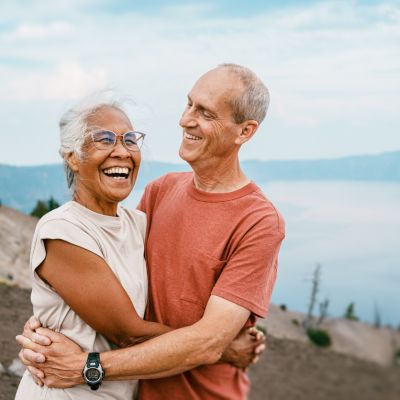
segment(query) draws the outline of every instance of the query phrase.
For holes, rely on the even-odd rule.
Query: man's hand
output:
[[[265,342],[266,340],[265,335],[255,327],[243,329],[235,339],[225,351],[220,361],[230,363],[239,368],[246,368],[251,364],[257,363],[261,354],[266,348]]]
[[[19,356],[22,362],[27,366],[33,377],[36,383],[50,387],[64,388],[73,386],[84,383],[81,372],[86,361],[87,354],[83,352],[79,346],[67,338],[63,335],[44,328],[31,328],[37,326],[37,322],[31,319],[25,325],[24,330],[24,334],[16,337],[17,342],[21,345],[22,349]]]

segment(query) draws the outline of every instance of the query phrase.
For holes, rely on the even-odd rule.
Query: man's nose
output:
[[[193,109],[188,107],[184,110],[179,122],[180,126],[184,128],[187,127],[195,127],[197,123],[194,113]]]

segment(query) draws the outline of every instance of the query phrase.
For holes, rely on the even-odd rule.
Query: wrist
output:
[[[72,379],[74,380],[75,385],[83,384],[86,382],[85,381],[82,375],[82,371],[86,363],[88,356],[89,352],[82,352],[82,353],[75,355],[74,359],[73,359],[71,364],[72,366],[73,375]]]
[[[92,390],[98,390],[103,380],[104,376],[104,370],[102,367],[100,360],[100,353],[96,352],[89,353],[87,358],[86,363],[82,371],[82,375],[84,380]]]

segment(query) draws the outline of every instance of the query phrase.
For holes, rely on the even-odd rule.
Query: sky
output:
[[[186,101],[186,96],[194,83],[203,73],[221,63],[230,62],[245,65],[258,74],[268,87],[271,94],[270,108],[255,137],[241,149],[241,159],[269,160],[334,158],[358,154],[373,154],[400,149],[400,1],[343,0],[327,1],[264,1],[214,0],[210,1],[52,0],[1,0],[0,5],[0,111],[1,129],[0,164],[35,165],[60,162],[58,151],[58,122],[63,112],[85,96],[99,90],[110,89],[129,99],[128,111],[136,129],[147,133],[143,159],[179,162],[178,150],[182,132],[178,122]]]

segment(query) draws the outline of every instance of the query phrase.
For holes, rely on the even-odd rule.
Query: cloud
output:
[[[67,22],[63,21],[56,21],[46,24],[21,24],[17,26],[14,30],[4,35],[3,36],[3,40],[12,42],[19,40],[41,39],[52,38],[60,36],[66,36],[72,32],[72,25]]]
[[[257,145],[251,151],[252,157],[264,158],[274,151],[286,156],[283,141],[289,138],[293,129],[303,132],[304,143],[313,139],[313,146],[298,144],[300,153],[308,156],[310,149],[321,152],[314,137],[328,134],[329,128],[351,133],[355,138],[348,151],[354,153],[361,134],[356,129],[377,126],[383,121],[396,127],[397,105],[400,101],[400,54],[397,47],[400,42],[400,10],[395,2],[366,3],[360,2],[318,2],[311,5],[268,9],[253,15],[226,17],[213,11],[211,3],[201,4],[189,3],[185,6],[168,6],[147,13],[131,7],[124,12],[106,14],[107,2],[98,3],[88,0],[81,3],[77,1],[44,2],[40,1],[25,7],[26,22],[19,13],[9,11],[14,18],[0,33],[0,59],[24,60],[25,67],[0,63],[0,86],[4,89],[0,95],[4,99],[9,96],[16,101],[29,101],[73,99],[104,86],[116,87],[151,109],[152,118],[145,124],[154,134],[148,138],[155,158],[165,159],[168,152],[175,152],[180,138],[171,136],[167,147],[160,145],[164,132],[179,132],[177,122],[186,94],[197,77],[208,69],[222,62],[233,62],[245,64],[257,72],[270,88],[272,101],[266,124],[279,130],[276,139],[261,136]],[[395,134],[389,129],[381,135],[379,143],[390,142]],[[339,144],[335,150],[337,154],[344,154]],[[378,148],[371,140],[370,148]]]
[[[28,101],[57,100],[61,100],[78,99],[87,94],[93,91],[101,89],[107,86],[107,74],[105,70],[101,68],[86,68],[78,63],[62,63],[53,70],[46,73],[40,72],[34,72],[26,73],[17,79],[11,80],[0,94],[0,100]]]

